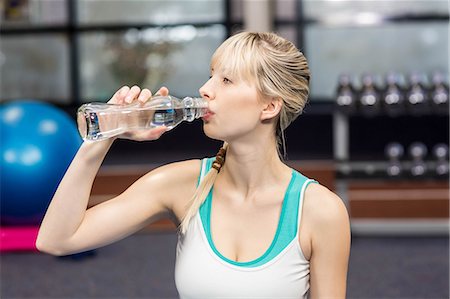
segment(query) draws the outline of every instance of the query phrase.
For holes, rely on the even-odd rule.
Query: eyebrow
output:
[[[217,71],[221,73],[222,75],[227,76],[232,76],[234,72],[232,72],[230,68],[219,68]],[[213,68],[211,68],[210,71],[213,72],[216,70]]]

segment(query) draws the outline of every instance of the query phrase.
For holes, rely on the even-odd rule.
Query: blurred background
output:
[[[229,36],[242,30],[274,31],[294,42],[308,59],[312,75],[310,101],[303,114],[287,130],[286,163],[339,194],[347,206],[351,219],[353,237],[348,284],[348,298],[449,298],[449,105],[449,2],[445,0],[381,0],[375,1],[313,0],[4,0],[0,4],[0,70],[1,288],[1,298],[177,298],[173,275],[176,239],[175,229],[169,221],[159,221],[137,234],[110,246],[79,255],[57,258],[35,252],[33,239],[51,196],[81,142],[75,125],[77,107],[87,102],[106,102],[121,85],[137,85],[156,90],[164,84],[176,97],[197,96],[199,87],[209,78],[209,60],[216,47]],[[180,125],[156,142],[141,143],[122,140],[116,141],[104,162],[94,185],[90,205],[95,205],[120,193],[141,175],[165,163],[214,155],[221,144],[205,137],[198,121]]]

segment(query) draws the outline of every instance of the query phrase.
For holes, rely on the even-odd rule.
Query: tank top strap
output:
[[[300,226],[303,210],[303,205],[305,201],[305,191],[309,184],[313,183],[318,184],[316,180],[308,178],[296,170],[295,172],[298,178],[296,193],[292,193],[293,198],[292,199],[291,205],[288,210],[294,215],[290,215],[289,226],[293,228],[295,232],[291,232],[290,237],[295,236],[293,237],[298,238],[299,233],[298,229]]]
[[[203,178],[204,178],[212,166],[213,160],[214,162],[214,157],[210,158],[203,158],[201,161],[201,165],[200,174],[198,178],[197,185],[198,186]]]
[[[297,223],[299,218],[299,206],[301,206],[302,198],[302,190],[308,178],[303,175],[294,169],[292,176],[293,176],[292,181],[286,191],[284,202],[282,208],[280,220],[280,233],[277,240],[275,253],[279,252],[285,248],[297,235],[298,227]]]
[[[298,230],[300,226],[301,222],[302,215],[305,198],[305,191],[309,184],[314,183],[319,184],[319,182],[313,179],[311,179],[298,172],[298,173],[302,178],[302,182],[300,186],[300,191],[297,196],[298,196],[297,204],[298,202],[298,204],[295,209],[296,213],[296,221],[292,223],[295,228],[295,235],[297,239],[298,237],[299,232]]]

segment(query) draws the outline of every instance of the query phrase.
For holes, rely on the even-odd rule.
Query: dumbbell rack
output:
[[[336,191],[348,208],[351,219],[352,233],[367,235],[373,234],[390,235],[448,235],[449,231],[448,204],[448,177],[435,178],[427,174],[426,180],[415,179],[411,177],[393,178],[388,178],[385,171],[388,165],[388,161],[352,161],[350,154],[350,116],[336,108],[333,113],[333,153],[335,162],[336,178]],[[412,162],[408,161],[401,161],[402,167],[409,169]],[[436,162],[432,161],[425,161],[427,168],[433,168]]]

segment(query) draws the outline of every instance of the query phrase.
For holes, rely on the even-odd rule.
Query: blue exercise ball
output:
[[[50,104],[34,101],[16,101],[0,105],[0,183],[1,225],[32,225],[39,224],[58,185],[80,145],[81,140],[74,121],[65,112]]]

